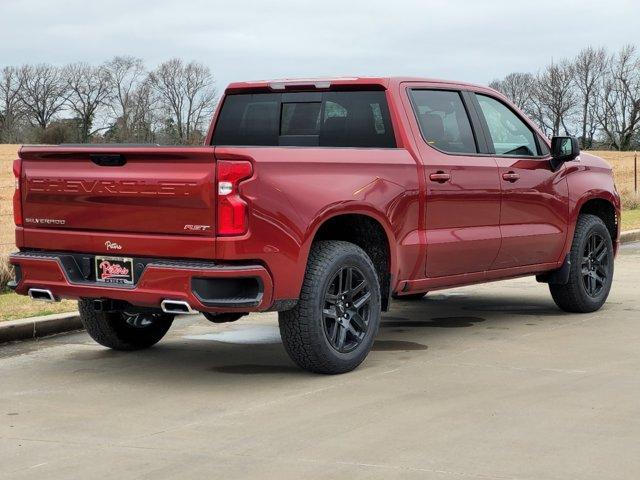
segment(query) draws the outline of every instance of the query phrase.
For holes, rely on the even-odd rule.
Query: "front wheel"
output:
[[[564,284],[549,284],[551,294],[558,307],[569,312],[584,313],[596,311],[604,304],[608,296],[612,283],[614,268],[614,260],[612,240],[608,230],[602,220],[594,215],[585,214],[579,216],[569,257],[571,263],[568,282]]]
[[[99,312],[94,309],[92,299],[83,299],[78,302],[81,321],[89,335],[98,343],[106,347],[116,350],[137,350],[150,347],[162,339],[171,326],[174,316],[161,313],[129,313],[122,311]]]
[[[343,241],[319,241],[314,244],[311,250],[299,301],[293,309],[279,313],[279,327],[285,349],[294,362],[304,369],[313,372],[327,374],[345,373],[354,369],[365,359],[371,348],[379,326],[381,311],[381,298],[377,273],[369,257],[359,246]]]

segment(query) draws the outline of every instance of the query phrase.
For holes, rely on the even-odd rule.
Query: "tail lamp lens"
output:
[[[239,183],[243,180],[249,178],[252,174],[252,166],[250,162],[246,161],[217,161],[217,235],[240,235],[245,234],[248,228],[247,215],[247,204],[239,194]]]
[[[22,213],[21,190],[21,167],[22,167],[20,158],[13,161],[13,170],[15,181],[15,188],[13,198],[13,206],[14,222],[16,226],[22,226]]]

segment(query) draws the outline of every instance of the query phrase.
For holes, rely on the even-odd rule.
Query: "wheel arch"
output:
[[[618,239],[620,223],[620,200],[618,196],[612,192],[604,190],[593,190],[584,194],[576,203],[573,209],[572,220],[572,225],[574,229],[579,214],[592,214],[601,218],[607,227],[614,242]]]
[[[352,209],[346,210],[337,210],[325,215],[310,228],[311,232],[305,254],[305,261],[308,257],[308,252],[314,241],[321,240],[340,240],[354,243],[364,250],[370,257],[379,277],[383,310],[387,311],[389,304],[389,298],[393,287],[392,283],[398,276],[394,274],[397,264],[395,238],[389,224],[384,217],[376,212],[366,208]]]
[[[597,216],[602,219],[610,234],[614,245],[614,251],[617,251],[618,242],[620,231],[620,201],[618,195],[606,190],[591,190],[585,194],[576,201],[571,211],[569,229],[564,254],[568,254],[572,244],[578,217],[582,214],[591,214]]]
[[[583,201],[578,212],[578,216],[582,214],[590,214],[599,217],[604,223],[611,236],[612,241],[616,241],[618,237],[619,224],[619,220],[615,205],[611,201],[601,197],[594,197]]]

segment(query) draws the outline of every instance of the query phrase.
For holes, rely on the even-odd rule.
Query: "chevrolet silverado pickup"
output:
[[[529,275],[547,284],[555,303],[566,312],[591,312],[600,308],[609,294],[618,244],[620,204],[609,165],[598,157],[580,151],[575,137],[554,137],[550,142],[528,118],[495,90],[463,83],[413,78],[331,78],[232,83],[221,98],[203,147],[175,147],[125,145],[23,146],[14,165],[15,181],[14,210],[17,252],[10,257],[16,274],[12,286],[17,293],[41,300],[77,299],[85,329],[99,344],[122,351],[151,347],[168,332],[175,315],[201,313],[212,322],[234,321],[250,312],[277,311],[283,345],[293,361],[306,370],[323,373],[342,373],[358,367],[370,350],[382,316],[392,300],[418,300],[429,291]]]

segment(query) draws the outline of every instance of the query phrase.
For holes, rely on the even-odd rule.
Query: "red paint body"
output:
[[[385,88],[398,149],[291,147],[72,147],[26,146],[21,149],[21,192],[23,225],[16,228],[16,244],[21,249],[154,258],[211,260],[234,269],[206,273],[213,276],[256,275],[263,281],[264,293],[259,304],[243,310],[268,310],[274,301],[298,298],[310,247],[320,226],[335,215],[360,214],[373,218],[384,228],[388,241],[392,290],[401,294],[539,273],[560,267],[569,249],[578,213],[586,201],[598,198],[612,203],[619,219],[620,204],[608,163],[586,153],[553,172],[547,158],[452,155],[438,151],[423,140],[406,89],[418,87],[475,91],[507,101],[492,89],[457,83],[415,79],[361,78],[329,81],[334,86]],[[114,298],[138,305],[158,306],[164,298],[185,299],[198,311],[230,311],[234,308],[206,307],[190,292],[189,279],[199,271],[181,267],[177,269],[147,268],[134,288],[71,284],[56,260],[15,257],[11,262],[21,266],[22,278],[15,291],[25,295],[29,288],[47,288],[62,298]],[[248,210],[248,232],[239,236],[216,236],[216,161],[250,161],[254,172],[237,188]],[[121,154],[128,162],[121,167],[103,167],[91,163],[89,153]],[[269,89],[269,82],[231,84],[228,93],[246,89]],[[216,112],[205,144],[210,145],[217,116]],[[107,249],[107,241],[123,246],[116,252]],[[449,181],[433,181],[434,175],[449,175]],[[62,220],[63,224],[35,222]],[[518,181],[504,180],[515,173]]]

